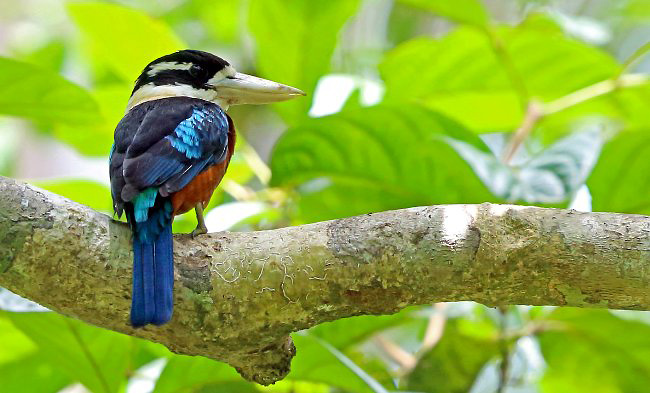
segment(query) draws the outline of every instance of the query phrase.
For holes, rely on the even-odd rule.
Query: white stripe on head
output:
[[[227,102],[219,99],[217,91],[212,89],[197,89],[189,85],[184,84],[174,85],[155,85],[151,82],[142,86],[136,90],[130,98],[127,107],[127,112],[135,106],[141,103],[158,99],[181,96],[190,97],[212,102],[220,106],[223,110],[227,110],[229,106]]]
[[[234,76],[236,74],[236,70],[230,65],[226,65],[223,69],[219,71],[209,80],[207,82],[208,85],[214,85],[218,82],[228,77]]]
[[[147,75],[151,78],[162,71],[169,70],[188,70],[192,67],[192,63],[165,62],[164,62],[163,62],[152,65],[150,70],[147,71]]]

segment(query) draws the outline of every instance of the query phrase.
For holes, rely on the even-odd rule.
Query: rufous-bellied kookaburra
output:
[[[209,53],[196,50],[182,50],[157,59],[147,65],[137,79],[124,116],[116,128],[110,156],[111,188],[115,211],[120,218],[124,212],[133,233],[133,275],[131,324],[136,327],[152,324],[160,325],[169,321],[172,315],[174,274],[172,232],[172,223],[174,216],[196,208],[198,225],[193,235],[207,232],[203,218],[203,211],[227,169],[235,144],[235,126],[226,111],[230,105],[270,103],[289,99],[305,94],[298,89],[238,72],[225,60]]]

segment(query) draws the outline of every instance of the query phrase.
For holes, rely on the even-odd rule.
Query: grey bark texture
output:
[[[128,325],[132,261],[130,231],[126,225],[71,201],[20,182],[0,177],[0,285],[51,309],[101,327],[156,341],[179,353],[205,356],[231,364],[246,378],[267,385],[287,375],[295,349],[288,334],[327,321],[363,314],[390,314],[410,305],[447,301],[472,300],[491,306],[514,304],[601,307],[650,311],[650,219],[644,216],[606,213],[581,213],[575,211],[489,204],[419,207],[274,230],[245,233],[212,233],[192,239],[189,235],[175,235],[175,313],[169,325],[134,329]]]

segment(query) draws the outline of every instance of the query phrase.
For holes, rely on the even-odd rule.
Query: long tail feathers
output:
[[[155,244],[154,265],[154,277],[153,281],[154,287],[154,297],[155,311],[152,319],[152,323],[158,325],[164,324],[171,319],[173,308],[173,295],[174,273],[172,242],[172,229],[171,223],[164,228]]]
[[[142,239],[136,234],[133,239],[134,259],[131,322],[134,327],[139,327],[148,324],[162,325],[171,319],[173,308],[173,250],[171,221],[162,228],[155,241],[147,238]]]

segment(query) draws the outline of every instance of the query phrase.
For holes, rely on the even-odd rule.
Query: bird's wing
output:
[[[227,155],[229,118],[219,106],[202,100],[185,97],[174,97],[147,102],[139,105],[129,111],[118,125],[115,134],[115,143],[110,156],[111,185],[115,211],[120,215],[123,203],[131,201],[146,189],[155,188],[164,196],[182,189],[206,167],[223,161]]]

